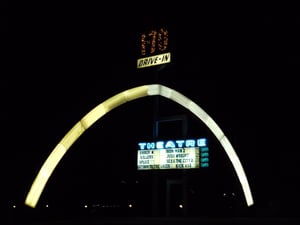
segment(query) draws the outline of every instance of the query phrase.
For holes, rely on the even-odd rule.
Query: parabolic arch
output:
[[[190,111],[200,119],[212,132],[221,144],[230,160],[238,177],[240,183],[248,206],[250,206],[254,204],[249,184],[245,173],[241,163],[234,149],[229,141],[222,131],[212,118],[200,107],[188,98],[175,90],[160,84],[151,84],[149,85],[143,85],[123,91],[113,96],[96,106],[71,128],[56,146],[43,164],[30,188],[25,200],[25,204],[33,208],[35,208],[45,186],[52,173],[62,158],[72,145],[84,132],[86,130],[100,118],[113,109],[125,103],[142,97],[158,95],[169,99],[181,105]]]

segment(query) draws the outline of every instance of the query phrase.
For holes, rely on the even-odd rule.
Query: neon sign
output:
[[[141,47],[141,55],[143,56],[151,54],[160,53],[165,52],[168,47],[169,42],[168,37],[168,30],[161,28],[158,31],[154,30],[151,31],[147,34],[143,33],[142,35],[141,33],[141,41],[140,39]]]
[[[184,169],[203,168],[209,166],[209,151],[206,138],[202,138],[198,139],[176,140],[161,141],[151,142],[142,142],[138,143],[139,149],[137,155],[137,169],[140,170],[165,169]]]
[[[163,28],[158,29],[160,30],[152,30],[148,33],[142,33],[140,37],[140,55],[144,57],[138,59],[137,62],[137,68],[142,68],[157,65],[163,64],[171,62],[171,56],[170,52],[167,52],[169,43],[168,32],[169,31]]]
[[[207,139],[205,138],[199,138],[201,139],[196,139],[178,140],[158,141],[154,142],[142,142],[138,143],[140,150],[160,149],[169,148],[176,148],[195,147],[203,147],[207,146]]]

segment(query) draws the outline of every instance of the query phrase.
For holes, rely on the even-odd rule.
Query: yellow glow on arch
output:
[[[187,97],[176,91],[160,84],[152,84],[150,85],[145,85],[126,90],[108,99],[94,108],[88,113],[78,122],[70,130],[62,139],[53,150],[44,163],[34,181],[26,197],[25,204],[33,208],[35,208],[42,192],[49,178],[59,162],[70,147],[80,136],[86,130],[100,118],[113,109],[129,101],[147,96],[151,96],[158,95],[170,99],[186,108],[194,114],[203,122],[204,122],[220,142],[231,162],[237,175],[243,190],[248,207],[254,204],[253,199],[247,178],[241,163],[235,151],[227,138],[219,127],[209,115],[200,107]]]

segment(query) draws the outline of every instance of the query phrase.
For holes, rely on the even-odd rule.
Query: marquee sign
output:
[[[139,147],[137,154],[137,169],[140,170],[163,169],[188,169],[208,167],[209,165],[209,150],[207,144],[207,139],[203,138],[198,139],[178,140],[161,141],[153,142],[142,142],[138,143]]]

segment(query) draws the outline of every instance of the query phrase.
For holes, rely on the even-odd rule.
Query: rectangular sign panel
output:
[[[209,166],[209,155],[208,148],[206,144],[206,139],[201,139],[193,140],[185,140],[169,141],[165,142],[161,141],[157,142],[143,142],[139,143],[140,148],[137,153],[137,166],[138,170],[166,169],[189,169],[207,167]]]
[[[163,53],[165,54],[161,54],[148,57],[138,59],[137,62],[137,68],[141,68],[153,66],[163,64],[172,62],[171,61],[171,53]]]
[[[138,151],[138,169],[180,169],[195,168],[199,168],[199,148],[176,148],[172,149],[167,149]]]

